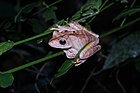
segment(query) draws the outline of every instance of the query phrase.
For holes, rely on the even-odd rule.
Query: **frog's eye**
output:
[[[59,40],[59,42],[61,45],[65,45],[66,44],[66,40],[62,38],[62,39]]]
[[[64,30],[64,32],[68,32],[68,30]]]

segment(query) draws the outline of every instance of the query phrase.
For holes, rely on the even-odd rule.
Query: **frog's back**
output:
[[[77,35],[78,37],[83,40],[84,39],[84,42],[86,42],[87,43],[92,41],[96,41],[96,39],[98,39],[99,35],[96,34],[94,33],[93,32],[87,29],[78,23],[78,22],[71,22],[69,25],[71,28],[75,29],[75,34],[79,34]],[[82,39],[82,38],[84,38]]]
[[[80,31],[75,32],[75,35],[69,35],[69,43],[70,41],[74,49],[75,48],[77,50],[79,50],[88,43],[91,42],[92,42],[96,41],[97,37],[93,36],[92,34],[82,30]]]

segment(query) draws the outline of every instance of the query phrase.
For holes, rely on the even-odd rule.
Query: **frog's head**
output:
[[[71,48],[73,46],[68,42],[68,38],[67,37],[69,36],[62,34],[64,33],[57,32],[59,31],[54,31],[53,33],[53,37],[50,39],[48,44],[52,47],[56,48],[65,49]]]

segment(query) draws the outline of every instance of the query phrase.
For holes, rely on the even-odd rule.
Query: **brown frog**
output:
[[[48,44],[52,47],[57,48],[63,49],[67,57],[67,58],[72,59],[70,58],[75,58],[75,57],[79,51],[80,49],[84,47],[84,49],[80,52],[79,57],[75,62],[72,62],[76,65],[74,66],[77,66],[83,63],[91,56],[101,49],[101,47],[102,46],[98,45],[99,41],[99,35],[96,34],[88,30],[84,27],[79,24],[80,23],[74,22],[70,22],[68,26],[61,26],[57,25],[57,28],[51,28],[51,30],[54,30],[52,38],[50,39]]]

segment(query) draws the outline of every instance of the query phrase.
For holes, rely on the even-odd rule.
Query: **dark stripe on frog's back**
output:
[[[81,31],[83,35],[84,33],[84,38],[86,39],[86,43],[88,43],[95,40],[95,38],[92,34],[88,33],[90,31]],[[91,33],[92,33],[92,32],[91,31]]]
[[[79,49],[77,50],[79,50],[85,45],[90,42],[94,41],[94,39],[95,37],[91,34],[83,30],[84,31],[78,31],[76,32],[77,34],[78,41],[77,39],[78,42],[77,43],[79,47]]]

